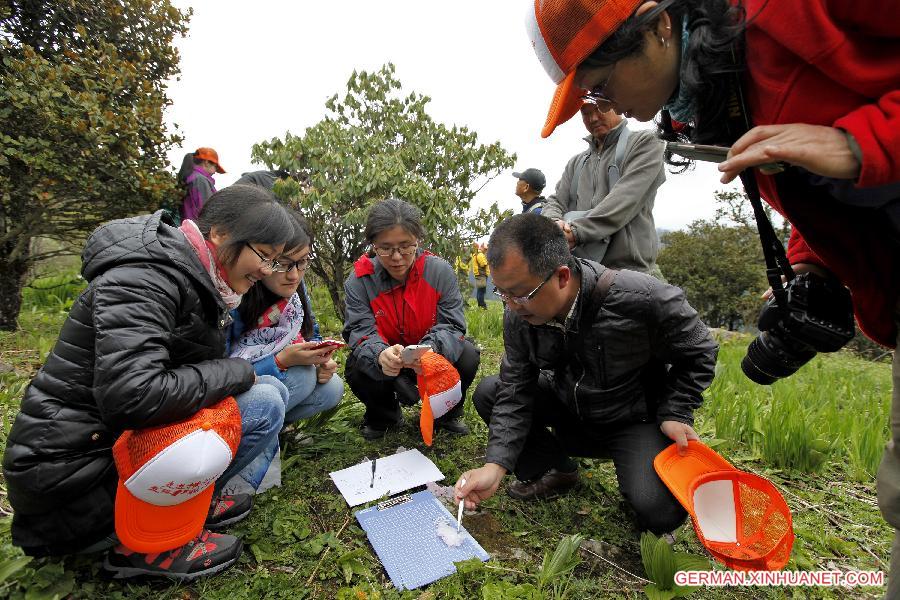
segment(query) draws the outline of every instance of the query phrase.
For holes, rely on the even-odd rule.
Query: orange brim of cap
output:
[[[541,132],[543,138],[549,137],[557,126],[567,121],[578,113],[583,103],[583,98],[587,92],[574,84],[575,71],[573,69],[557,87],[551,103],[545,124]]]
[[[217,162],[216,164],[216,172],[222,174],[226,173],[226,172]]]
[[[692,440],[688,442],[688,447],[684,456],[679,455],[677,447],[674,443],[658,454],[654,460],[654,467],[660,478],[684,508],[689,511],[692,504],[690,497],[691,484],[698,478],[708,473],[719,471],[736,470],[733,466],[709,447],[700,442]]]
[[[115,523],[116,533],[122,544],[130,550],[141,553],[155,553],[162,552],[182,546],[199,535],[207,518],[214,488],[212,484],[191,499],[173,506],[156,506],[140,500],[130,493],[120,479],[118,485],[115,506]]]

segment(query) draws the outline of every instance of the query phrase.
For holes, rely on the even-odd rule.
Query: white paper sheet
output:
[[[350,507],[408,490],[431,481],[440,481],[445,477],[433,462],[415,448],[401,453],[377,458],[374,485],[372,485],[372,463],[368,461],[329,474]]]

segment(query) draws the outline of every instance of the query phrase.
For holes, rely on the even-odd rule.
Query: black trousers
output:
[[[366,407],[364,423],[376,429],[385,429],[398,423],[402,418],[400,404],[413,405],[420,401],[415,372],[410,369],[403,369],[396,378],[382,379],[371,378],[356,367],[356,362],[352,354],[345,365],[345,378],[352,391]],[[480,363],[480,352],[470,340],[466,339],[463,342],[463,351],[458,360],[453,364],[460,376],[463,400],[437,421],[452,420],[462,416],[466,393],[476,374]]]
[[[621,493],[635,512],[641,529],[647,529],[658,535],[673,530],[682,524],[686,517],[686,512],[657,475],[652,464],[656,455],[673,442],[661,432],[656,422],[644,423],[618,424],[606,427],[585,423],[568,409],[549,388],[551,382],[542,375],[539,381],[531,429],[514,469],[515,476],[522,481],[535,480],[552,468],[570,472],[576,466],[570,457],[612,458]],[[488,425],[496,399],[499,376],[484,377],[473,394],[473,402],[478,413]]]

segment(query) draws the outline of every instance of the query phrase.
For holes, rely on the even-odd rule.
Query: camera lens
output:
[[[749,379],[761,385],[769,385],[781,378],[790,376],[815,356],[816,351],[805,344],[789,342],[789,338],[778,335],[784,332],[764,331],[748,345],[747,353],[741,363],[742,370]]]

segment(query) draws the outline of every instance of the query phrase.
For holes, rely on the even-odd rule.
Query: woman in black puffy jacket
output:
[[[114,534],[114,504],[118,477],[110,448],[123,431],[178,422],[230,395],[236,396],[243,420],[241,445],[220,483],[249,463],[280,431],[284,413],[283,390],[270,382],[256,381],[252,364],[242,359],[225,358],[229,312],[256,281],[268,275],[294,226],[288,214],[271,193],[253,186],[233,186],[212,196],[195,222],[186,220],[179,229],[163,212],[105,223],[92,234],[84,247],[82,272],[89,285],[73,306],[51,354],[26,391],[7,441],[3,469],[13,510],[12,541],[30,555],[54,555],[110,549],[104,566],[120,577],[149,574],[189,580],[233,565],[241,550],[240,539],[204,531],[186,546],[156,555],[141,555],[119,545]],[[205,528],[232,522],[249,513],[250,497],[214,497]]]

